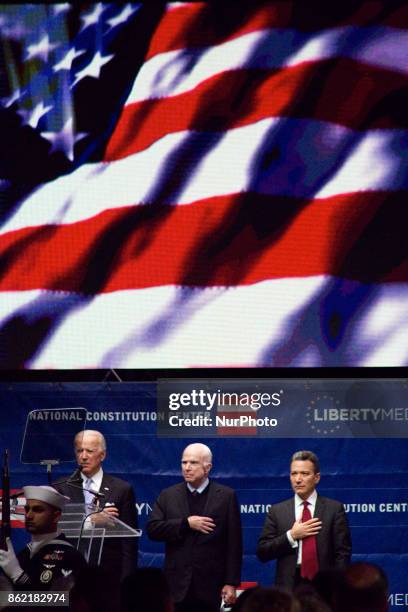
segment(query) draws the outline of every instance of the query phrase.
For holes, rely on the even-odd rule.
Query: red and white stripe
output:
[[[370,226],[381,213],[386,233],[404,224],[408,162],[404,158],[408,137],[401,115],[393,115],[392,99],[406,83],[408,68],[408,34],[400,25],[405,14],[398,12],[375,26],[368,7],[348,22],[307,32],[292,26],[290,15],[292,3],[270,3],[254,11],[224,38],[205,21],[206,3],[171,4],[154,34],[146,60],[136,79],[101,163],[85,165],[31,193],[0,228],[0,251],[5,262],[0,280],[0,319],[5,325],[11,316],[26,316],[30,312],[53,312],[66,302],[70,305],[50,332],[46,343],[27,365],[36,368],[242,366],[407,365],[407,335],[408,262],[384,271],[371,267],[366,245],[360,253],[358,246],[364,239],[373,244]],[[321,326],[321,304],[329,291],[342,292],[336,288],[339,279],[350,280],[356,294],[361,287],[366,297],[357,308],[340,341],[338,354],[327,345]],[[379,232],[377,247],[383,248],[384,238]]]

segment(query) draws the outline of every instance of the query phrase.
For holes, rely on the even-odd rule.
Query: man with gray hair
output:
[[[316,486],[320,480],[320,469],[318,457],[312,451],[298,451],[292,457],[290,468],[290,479],[292,488],[295,494],[294,498],[272,505],[266,517],[264,527],[258,542],[257,556],[263,562],[277,559],[275,584],[291,589],[302,582],[312,580],[318,571],[344,567],[350,562],[351,552],[351,538],[343,503],[317,495]]]
[[[240,583],[242,555],[242,537],[239,507],[235,493],[232,489],[209,479],[209,473],[212,467],[212,453],[208,447],[200,443],[194,443],[186,447],[182,455],[181,464],[184,481],[162,491],[155,503],[147,524],[147,534],[153,540],[165,542],[165,558],[164,569],[176,607],[182,608],[185,604],[193,606],[199,602],[206,602],[219,609],[221,598],[228,604],[235,602],[236,588]]]
[[[101,517],[94,515],[95,520],[111,516],[119,519],[126,524],[133,528],[137,528],[137,515],[134,491],[129,483],[121,479],[106,473],[103,469],[102,464],[107,455],[106,442],[101,432],[94,430],[83,430],[76,435],[74,441],[74,447],[78,468],[69,478],[62,478],[52,485],[60,492],[70,497],[73,503],[91,503],[95,497],[91,491],[100,493],[99,503],[102,509]],[[100,565],[121,580],[135,570],[137,565],[137,538],[127,538],[108,538],[104,543]]]

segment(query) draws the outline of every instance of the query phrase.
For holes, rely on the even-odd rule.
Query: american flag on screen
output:
[[[407,206],[408,6],[383,0],[358,3],[296,2],[90,4],[0,5],[1,192],[0,368],[18,368],[320,366],[396,366],[408,364]]]
[[[10,509],[10,515],[11,527],[16,528],[25,528],[25,512],[24,508],[25,504],[25,499],[22,491],[14,489],[10,489],[10,494],[13,496],[11,500]],[[2,494],[2,489],[0,489],[0,521],[2,518],[2,504],[1,500]],[[15,493],[20,495],[18,497],[14,497]]]

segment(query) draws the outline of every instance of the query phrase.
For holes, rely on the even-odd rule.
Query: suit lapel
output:
[[[79,488],[75,488],[75,493],[74,498],[75,496],[75,501],[80,503],[84,503],[85,501],[83,490],[83,485],[81,484]]]
[[[203,515],[205,516],[209,516],[211,512],[210,511],[214,497],[216,493],[217,487],[210,481],[208,486],[208,490],[206,502],[203,511]]]
[[[317,497],[314,515],[315,518],[319,518],[322,522],[324,524],[325,503],[324,502],[319,495]],[[318,554],[319,554],[320,543],[321,541],[320,533],[317,534],[316,538],[316,542]]]
[[[79,482],[73,484],[73,485],[69,484],[65,485],[65,489],[66,493],[63,493],[70,497],[71,503],[84,503],[84,498],[82,484],[82,480],[80,484]]]
[[[295,498],[291,498],[286,501],[285,515],[287,518],[287,529],[285,530],[291,529],[296,519],[295,510]]]
[[[176,490],[175,502],[182,516],[189,516],[190,512],[188,501],[186,484],[181,482],[177,492]]]
[[[99,491],[99,492],[103,494],[104,496],[101,500],[102,505],[104,505],[108,502],[112,502],[113,501],[112,496],[113,495],[112,484],[110,476],[104,473]]]
[[[318,518],[322,520],[325,508],[325,506],[324,502],[319,495],[317,497],[314,515],[314,517]]]

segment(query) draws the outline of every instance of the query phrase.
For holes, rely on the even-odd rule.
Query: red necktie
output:
[[[316,539],[315,535],[304,538],[302,541],[302,551],[301,572],[301,576],[310,580],[312,580],[319,568],[318,565]],[[308,505],[309,502],[305,501],[303,503],[304,507],[301,520],[302,522],[306,522],[312,518]]]

